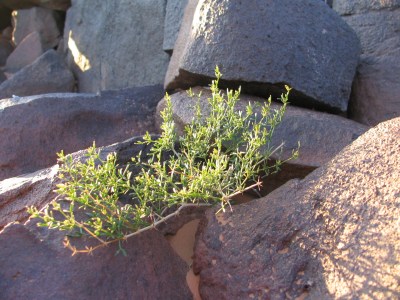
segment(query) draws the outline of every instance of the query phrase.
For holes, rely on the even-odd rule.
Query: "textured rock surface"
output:
[[[334,0],[333,3],[332,8],[336,11],[341,15],[351,15],[364,12],[371,11],[376,11],[384,9],[391,9],[400,7],[400,0],[384,0],[386,1],[378,0]]]
[[[63,149],[67,153],[90,147],[95,139],[97,146],[102,146],[126,139],[135,135],[140,135],[153,130],[155,108],[159,99],[163,96],[162,85],[103,92],[99,95],[91,94],[53,94],[5,99],[0,102],[0,140],[9,142],[0,144],[0,180],[50,166],[56,162],[56,153]]]
[[[303,177],[316,168],[320,167],[327,162],[346,146],[366,131],[367,127],[345,118],[325,113],[317,112],[294,107],[289,105],[282,122],[275,130],[272,142],[273,147],[277,147],[283,142],[285,143],[283,152],[273,156],[274,159],[290,157],[292,150],[296,150],[299,141],[301,145],[300,152],[298,160],[290,161],[281,173],[274,175],[273,179],[267,182],[267,189],[270,190],[293,178]],[[174,117],[179,132],[183,132],[183,127],[191,122],[194,116],[194,106],[197,102],[197,98],[190,98],[185,91],[174,94],[170,97],[173,105]],[[193,88],[192,90],[195,94],[202,93],[200,102],[202,110],[205,114],[209,114],[209,106],[206,98],[211,95],[210,91],[204,88]],[[242,94],[237,108],[244,110],[249,101],[260,102],[265,99]],[[159,115],[164,106],[164,101],[161,101],[158,106],[156,115],[158,125],[160,124]],[[273,108],[278,108],[278,104],[273,104]]]
[[[264,198],[242,205],[234,207],[232,212],[217,216],[210,210],[201,224],[195,249],[194,268],[195,273],[200,273],[200,293],[203,299],[284,299],[297,297],[311,299],[398,299],[400,295],[399,279],[400,269],[400,226],[399,222],[400,208],[400,148],[398,143],[400,134],[400,118],[380,124],[366,133],[341,152],[330,162],[301,181],[291,181]]]
[[[6,67],[7,71],[13,71],[11,72],[17,71],[28,65],[32,63],[39,57],[44,53],[44,46],[42,43],[39,33],[36,31],[32,32],[21,41],[15,49],[8,57],[6,63]]]
[[[45,8],[35,7],[35,8],[20,10],[13,12],[13,21],[14,27],[13,36],[13,40],[16,45],[20,44],[24,38],[28,36],[31,32],[37,31],[41,38],[43,44],[46,50],[55,46],[56,46],[61,35],[59,28],[60,16],[57,12]]]
[[[351,101],[349,107],[350,117],[359,122],[369,125],[375,125],[383,121],[400,116],[400,83],[399,79],[400,69],[400,36],[384,41],[378,49],[372,55],[365,55],[362,60],[357,70],[357,74],[353,85]]]
[[[301,105],[341,111],[346,111],[352,82],[358,60],[359,50],[359,42],[353,30],[333,11],[323,1],[268,1],[255,0],[242,2],[201,0],[195,10],[188,10],[188,14],[194,14],[192,22],[183,21],[181,29],[185,34],[179,34],[167,73],[165,83],[166,89],[186,88],[197,85],[209,84],[209,77],[213,77],[215,65],[219,65],[224,76],[225,84],[242,85],[242,90],[260,94],[280,94],[284,82],[293,87],[292,102]],[[335,85],[331,84],[332,78],[335,78]]]
[[[174,47],[175,42],[177,38],[180,27],[182,20],[184,11],[187,4],[189,0],[167,0],[166,13],[164,27],[164,34],[163,49],[166,51],[172,51]]]
[[[37,95],[46,93],[71,92],[74,90],[75,82],[73,75],[62,60],[62,58],[52,49],[46,52],[32,63],[19,71],[6,81],[0,85],[0,99],[11,97],[14,95],[21,96]]]
[[[4,66],[8,57],[12,52],[14,49],[10,41],[4,38],[0,37],[0,66]]]
[[[107,89],[117,89],[135,86],[162,84],[169,60],[169,55],[163,51],[164,18],[166,1],[160,0],[138,1],[123,0],[117,2],[98,0],[87,0],[85,1],[72,1],[72,6],[67,13],[64,35],[65,48],[68,53],[68,63],[76,75],[80,92],[95,92]]]
[[[70,6],[71,4],[71,0],[2,0],[1,2],[4,6],[8,7],[13,10],[25,9],[30,8],[35,6],[39,6],[51,9],[56,10],[66,11]]]
[[[191,299],[191,294],[186,284],[187,265],[182,259],[178,257],[162,234],[154,230],[142,234],[125,242],[123,246],[129,256],[115,255],[117,247],[114,245],[100,249],[92,255],[79,255],[71,256],[71,252],[61,245],[65,233],[39,229],[30,222],[26,225],[15,224],[7,227],[0,234],[0,299],[125,299]]]

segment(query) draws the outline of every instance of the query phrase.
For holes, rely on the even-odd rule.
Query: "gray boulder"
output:
[[[333,158],[336,154],[366,131],[368,127],[344,118],[330,114],[313,111],[295,107],[289,105],[282,122],[275,130],[271,144],[274,148],[279,146],[284,141],[283,152],[276,152],[271,159],[285,159],[291,156],[292,151],[296,149],[300,141],[300,154],[298,158],[285,164],[280,172],[267,178],[265,185],[265,192],[270,192],[290,179],[297,178],[303,178],[312,171],[326,163]],[[187,95],[186,90],[175,94],[171,95],[171,99],[173,107],[173,116],[176,123],[178,132],[183,133],[184,126],[190,123],[194,116],[194,107],[197,102],[197,97],[192,98]],[[211,94],[209,90],[204,88],[193,88],[192,91],[196,94],[201,93],[200,104],[204,115],[208,114],[210,110],[207,99]],[[258,103],[263,102],[265,99],[242,94],[236,109],[244,111],[249,102]],[[156,122],[160,125],[160,111],[165,107],[165,102],[163,99],[157,106]],[[273,109],[279,108],[279,104],[272,104]]]
[[[383,121],[391,119],[400,116],[400,83],[399,79],[400,69],[400,37],[394,37],[394,38],[384,41],[380,47],[375,51],[373,55],[364,55],[362,60],[357,70],[357,74],[353,85],[351,101],[349,107],[350,117],[359,122],[369,125],[375,125]]]
[[[14,49],[14,48],[9,40],[4,38],[1,35],[0,40],[0,66],[4,66],[6,62],[8,57],[12,52]]]
[[[177,38],[182,21],[184,11],[187,4],[189,0],[167,0],[166,13],[164,27],[164,34],[163,49],[168,52],[172,52],[175,42]]]
[[[78,79],[78,87],[80,92],[95,92],[108,89],[120,89],[126,87],[162,84],[169,61],[169,55],[163,51],[164,22],[166,1],[160,0],[139,1],[123,0],[118,2],[98,0],[87,0],[85,1],[72,1],[72,6],[67,13],[64,35],[64,41],[68,64]]]
[[[400,0],[387,0],[383,1],[379,0],[332,0],[332,8],[340,14],[344,16],[348,15],[352,15],[365,12],[374,11],[378,11],[384,9],[391,9],[400,7]]]
[[[13,13],[13,23],[14,27],[13,36],[13,42],[18,46],[31,32],[38,32],[45,49],[47,50],[56,46],[61,35],[59,27],[61,22],[61,17],[59,13],[47,8],[35,7],[35,8],[19,10]]]
[[[51,49],[46,52],[29,65],[20,70],[7,80],[0,85],[0,99],[11,97],[14,95],[21,96],[37,95],[39,94],[63,92],[71,92],[74,90],[75,82],[73,75],[57,52]]]
[[[56,161],[56,153],[62,150],[66,153],[70,153],[91,146],[95,140],[98,146],[106,145],[154,130],[154,115],[157,102],[163,95],[163,87],[159,85],[115,91],[107,91],[98,95],[92,94],[51,94],[28,97],[16,97],[0,101],[0,140],[8,142],[0,144],[0,180],[30,172],[53,165]]]
[[[255,0],[242,2],[232,1],[216,1],[200,0],[196,8],[194,1],[189,2],[188,8],[174,50],[165,80],[165,87],[170,90],[180,88],[185,89],[191,86],[209,84],[209,78],[214,76],[214,67],[219,65],[223,74],[224,85],[229,86],[241,85],[244,92],[266,95],[272,94],[276,96],[280,94],[284,84],[290,85],[294,90],[292,94],[292,103],[303,106],[310,106],[337,111],[346,111],[352,82],[357,64],[360,48],[356,33],[327,5],[321,1],[304,0],[300,1],[266,1]],[[333,78],[336,84],[331,84]]]
[[[71,0],[1,0],[1,4],[13,10],[26,9],[31,8],[37,6],[43,7],[55,10],[66,11],[71,5]]]
[[[400,228],[399,217],[400,151],[398,140],[400,133],[400,117],[380,124],[363,135],[342,151],[331,161],[301,181],[293,180],[264,198],[252,201],[246,204],[233,207],[233,211],[220,215],[215,215],[215,211],[208,211],[199,228],[194,260],[194,272],[200,275],[200,294],[203,299],[400,299],[399,277],[400,271]]]

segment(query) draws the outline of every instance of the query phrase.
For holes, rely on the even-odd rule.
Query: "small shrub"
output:
[[[229,207],[232,197],[262,185],[258,177],[276,171],[283,162],[277,161],[272,167],[269,158],[276,149],[271,148],[270,143],[274,129],[281,121],[287,105],[289,89],[281,96],[282,106],[277,110],[271,110],[271,97],[260,107],[261,114],[254,113],[254,104],[249,104],[244,112],[235,110],[235,106],[239,99],[240,91],[227,91],[226,96],[219,90],[218,85],[221,75],[216,67],[216,80],[212,81],[211,88],[212,96],[208,99],[211,110],[209,116],[203,116],[198,103],[195,108],[195,119],[185,128],[183,136],[177,136],[170,97],[166,95],[166,107],[162,114],[162,135],[154,140],[147,132],[142,143],[151,145],[151,149],[147,156],[140,154],[132,158],[131,165],[140,170],[137,174],[130,174],[127,167],[123,169],[117,168],[115,155],[109,155],[105,161],[100,160],[99,152],[94,146],[88,149],[85,162],[74,162],[71,157],[59,154],[61,164],[59,176],[64,182],[57,186],[58,199],[40,212],[32,206],[29,210],[32,216],[42,219],[39,225],[69,231],[74,235],[88,235],[98,240],[99,246],[78,250],[67,240],[66,245],[75,252],[90,252],[99,247],[119,241],[120,251],[124,252],[120,242],[153,227],[177,214],[182,206],[219,205],[222,211]],[[130,194],[130,202],[123,204],[119,199],[122,194]],[[296,150],[290,159],[298,155]],[[189,91],[191,97],[197,96]],[[85,217],[78,218],[79,213]],[[163,159],[167,153],[168,159]]]

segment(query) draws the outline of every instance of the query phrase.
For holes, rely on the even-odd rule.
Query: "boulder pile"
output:
[[[400,80],[400,1],[332,0],[265,1],[201,0],[129,0],[114,1],[92,0],[2,0],[0,7],[0,299],[110,299],[395,299],[400,298],[400,210]],[[272,161],[288,158],[300,141],[300,156],[282,166],[281,172],[265,179],[262,198],[232,207],[232,211],[216,215],[214,209],[188,211],[169,223],[130,239],[123,244],[129,256],[114,256],[116,247],[103,248],[92,256],[72,256],[62,245],[63,233],[37,227],[37,220],[28,220],[27,205],[42,208],[55,199],[54,189],[59,182],[56,152],[63,150],[79,160],[83,159],[86,148],[96,142],[103,156],[115,151],[120,165],[126,164],[134,153],[149,151],[145,146],[136,144],[145,132],[159,133],[160,113],[165,106],[165,90],[171,95],[173,115],[179,135],[193,119],[195,103],[199,103],[205,116],[209,113],[210,84],[217,64],[222,74],[220,90],[241,88],[241,96],[236,109],[244,111],[248,102],[263,103],[272,95],[272,110],[280,107],[278,99],[287,85],[292,88],[286,113],[271,142],[274,147],[284,143],[282,151],[273,155]],[[181,225],[195,219],[202,219],[196,234],[192,265],[189,257],[179,257],[164,236],[175,234]],[[200,98],[190,97],[186,91],[190,88]]]

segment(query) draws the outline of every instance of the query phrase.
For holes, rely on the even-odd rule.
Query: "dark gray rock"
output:
[[[4,38],[0,37],[0,66],[4,66],[6,62],[8,57],[12,52],[14,49],[13,45],[12,47],[11,41],[8,40]]]
[[[267,192],[272,190],[293,178],[303,178],[312,171],[326,163],[333,158],[336,154],[366,131],[368,127],[342,117],[324,113],[299,108],[289,105],[282,122],[275,130],[271,144],[273,148],[277,147],[284,141],[283,152],[276,152],[271,159],[285,159],[291,156],[292,151],[296,149],[300,141],[300,154],[298,159],[288,162],[280,173],[274,175],[266,181],[265,188]],[[197,102],[197,97],[192,98],[188,96],[186,90],[175,94],[171,95],[171,99],[173,107],[174,119],[176,123],[178,132],[183,133],[184,126],[190,123],[194,116],[194,107]],[[204,116],[208,115],[210,110],[207,99],[211,94],[209,90],[204,88],[193,88],[192,91],[196,94],[201,93],[200,103]],[[236,109],[244,111],[249,101],[255,103],[263,102],[264,99],[252,96],[242,94]],[[157,106],[156,122],[160,125],[160,112],[164,107],[164,99]],[[273,109],[279,108],[279,104],[272,104]]]
[[[0,140],[8,142],[0,144],[0,180],[33,171],[53,165],[56,161],[56,153],[62,150],[68,153],[89,147],[96,141],[97,146],[103,146],[154,130],[154,115],[157,102],[163,95],[163,87],[159,85],[115,91],[106,91],[99,95],[91,94],[51,94],[28,97],[16,97],[0,101]]]
[[[186,283],[187,264],[176,254],[162,234],[154,230],[148,231],[123,243],[127,256],[120,255],[114,256],[117,249],[115,244],[98,250],[91,255],[79,255],[71,256],[71,252],[62,246],[64,233],[36,228],[35,223],[31,221],[25,225],[15,224],[6,227],[0,234],[0,299],[7,299],[129,299],[191,299],[192,296]]]
[[[333,0],[332,7],[337,12],[341,15],[351,15],[371,11],[376,11],[384,9],[392,9],[400,7],[400,0],[387,0],[383,1],[379,0]]]
[[[399,189],[400,175],[400,148],[398,143],[400,134],[400,117],[380,124],[363,135],[342,151],[331,161],[301,181],[293,180],[264,198],[233,207],[233,211],[220,215],[215,215],[215,211],[208,211],[200,225],[195,248],[194,272],[200,275],[200,292],[202,299],[366,299],[371,297],[378,299],[398,299],[400,295],[399,277],[400,271],[400,225],[398,221],[400,213],[400,193]]]
[[[43,7],[51,9],[56,10],[66,11],[71,5],[71,0],[1,0],[1,4],[13,10],[26,9],[31,8],[37,6]]]
[[[400,37],[398,36],[383,42],[379,48],[371,55],[364,55],[358,68],[356,77],[353,85],[351,98],[349,106],[349,114],[352,119],[367,125],[376,125],[381,122],[400,116],[400,83],[399,79],[400,69]]]
[[[97,92],[101,90],[125,88],[135,86],[141,86],[157,84],[162,84],[169,61],[169,55],[163,51],[164,23],[166,1],[162,0],[134,1],[129,0],[113,1],[93,0],[79,1],[72,1],[72,6],[67,13],[64,34],[64,43],[69,67],[72,69],[78,80],[78,87],[80,92]]]
[[[346,111],[352,82],[357,64],[360,48],[356,34],[331,8],[321,1],[304,0],[300,1],[266,1],[256,0],[239,2],[235,1],[217,1],[201,0],[195,9],[189,9],[181,27],[183,34],[179,34],[166,76],[165,87],[170,90],[180,88],[185,89],[192,86],[209,84],[209,78],[214,77],[214,67],[219,64],[224,80],[223,84],[228,86],[241,85],[244,92],[255,93],[262,95],[269,94],[279,95],[285,83],[294,89],[291,102],[303,106],[309,106],[336,111]],[[335,84],[331,84],[334,77]]]
[[[12,10],[0,3],[0,31],[1,31],[9,26],[11,26],[11,14]]]
[[[176,40],[178,35],[182,20],[184,11],[187,4],[189,0],[167,0],[166,13],[164,27],[164,34],[163,49],[168,52],[172,52]]]
[[[14,95],[19,96],[26,96],[43,94],[48,93],[72,92],[74,90],[75,82],[73,75],[67,67],[60,56],[52,49],[46,52],[32,63],[19,71],[6,81],[3,82],[0,86],[0,99],[11,97]]]

